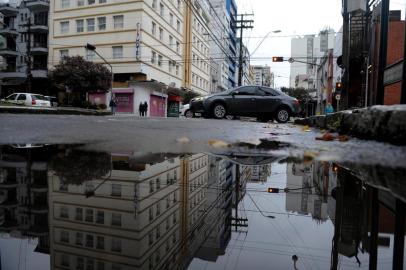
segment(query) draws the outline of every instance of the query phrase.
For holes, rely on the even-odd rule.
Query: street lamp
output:
[[[113,68],[111,64],[110,63],[106,61],[106,59],[99,54],[96,50],[96,47],[94,45],[87,43],[85,47],[87,50],[94,51],[106,64],[110,67],[111,71],[111,93],[113,89],[113,85],[114,77]]]
[[[268,36],[272,33],[279,33],[282,31],[280,30],[271,30],[273,31],[269,31],[263,38],[258,45],[250,55],[250,57],[257,51],[260,46]]]

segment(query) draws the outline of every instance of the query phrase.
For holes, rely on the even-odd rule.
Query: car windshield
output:
[[[40,95],[30,95],[33,97],[38,100],[42,100],[47,101],[49,100],[44,96]]]

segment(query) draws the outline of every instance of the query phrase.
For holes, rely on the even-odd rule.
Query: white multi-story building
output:
[[[257,66],[252,66],[254,81],[255,79],[254,84],[256,85],[272,87],[274,86],[274,77],[269,66],[261,66],[255,65]]]

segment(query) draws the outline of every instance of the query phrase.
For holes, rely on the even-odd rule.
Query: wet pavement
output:
[[[149,143],[139,146],[137,142],[124,147],[123,141],[93,141],[87,144],[79,140],[72,144],[55,144],[56,137],[40,137],[41,129],[14,138],[6,137],[20,143],[0,146],[0,241],[1,269],[199,269],[401,269],[405,267],[404,255],[406,184],[404,159],[384,166],[385,158],[377,158],[370,164],[364,160],[342,157],[356,147],[367,153],[376,153],[377,149],[367,149],[368,142],[320,142],[314,140],[315,131],[304,131],[294,126],[247,123],[248,129],[233,121],[211,121],[213,130],[240,125],[240,129],[225,139],[221,137],[211,138],[203,131],[194,137],[185,130],[183,139],[176,140],[182,132],[168,133],[167,140],[175,151],[156,151],[150,145],[163,143],[159,139],[163,134],[149,137]],[[402,148],[394,148],[393,152],[381,153],[395,159],[405,154]],[[136,121],[123,118],[105,118],[105,122]],[[190,126],[204,125],[204,120],[192,120]],[[13,126],[2,126],[1,130],[11,133]],[[267,141],[252,142],[268,133]],[[385,144],[375,144],[387,150],[393,147]],[[34,144],[41,140],[50,139],[46,144]],[[56,126],[51,132],[63,130]],[[35,139],[27,142],[28,135]],[[191,151],[202,148],[208,151]],[[306,139],[312,141],[306,147]]]

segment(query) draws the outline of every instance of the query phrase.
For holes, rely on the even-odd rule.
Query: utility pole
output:
[[[254,20],[250,19],[244,19],[244,17],[253,16],[253,14],[239,14],[241,15],[237,15],[237,17],[240,16],[240,20],[236,20],[236,29],[240,29],[240,40],[239,57],[239,61],[238,80],[238,86],[242,86],[243,68],[243,30],[246,29],[252,29]]]

